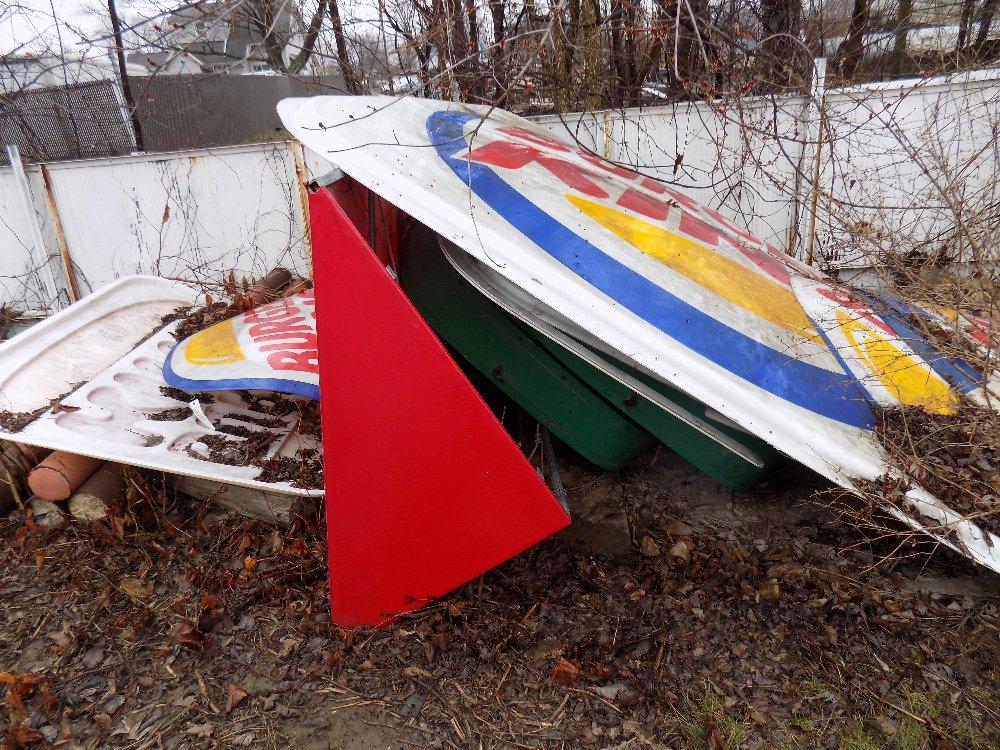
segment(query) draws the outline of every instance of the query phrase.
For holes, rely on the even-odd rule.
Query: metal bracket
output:
[[[334,169],[317,177],[307,184],[309,191],[313,193],[326,186],[338,181],[347,175],[342,170],[335,167]]]

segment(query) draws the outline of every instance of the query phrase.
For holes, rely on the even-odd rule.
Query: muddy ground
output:
[[[1000,746],[1000,579],[941,551],[927,557],[890,539],[869,539],[810,496],[822,484],[803,469],[786,468],[754,492],[733,496],[662,450],[622,477],[571,468],[565,476],[576,508],[612,509],[539,546],[382,632],[345,632],[329,624],[320,518],[305,519],[282,531],[133,484],[128,509],[105,522],[41,529],[17,514],[0,521],[0,686],[3,747],[155,748],[650,748],[987,748]]]

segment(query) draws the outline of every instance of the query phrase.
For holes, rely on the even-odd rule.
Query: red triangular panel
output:
[[[310,199],[326,487],[332,617],[343,626],[379,625],[418,607],[475,577],[569,524],[568,516],[331,196],[323,189]]]

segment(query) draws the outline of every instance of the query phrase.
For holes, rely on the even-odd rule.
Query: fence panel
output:
[[[701,102],[537,118],[540,124],[601,154],[678,185],[686,193],[721,210],[767,239],[802,254],[813,198],[816,203],[816,258],[834,268],[876,267],[885,252],[930,252],[957,244],[971,258],[978,234],[955,230],[966,225],[988,226],[1000,202],[1000,149],[1000,71],[983,71],[944,79],[876,84],[831,92],[826,96],[816,191],[811,182],[820,110],[804,97],[744,98],[727,108]],[[37,166],[28,169],[35,212],[39,217],[49,262],[62,263],[50,202],[58,208],[66,247],[82,294],[124,275],[147,272],[196,281],[215,281],[231,269],[249,277],[279,263],[306,274],[309,264],[307,220],[300,190],[302,176],[326,170],[325,161],[307,153],[303,160],[288,143],[261,143],[227,148],[48,164],[52,193],[47,194]],[[0,303],[38,310],[57,304],[46,291],[45,271],[32,257],[27,227],[11,170],[0,167]]]
[[[109,161],[102,163],[69,162],[50,167],[53,190],[81,289],[85,293],[126,274],[143,273],[202,281],[217,281],[229,270],[248,275],[267,270],[267,266],[282,264],[300,273],[305,269],[305,228],[294,163],[288,144],[280,143],[240,148]]]
[[[111,80],[85,82],[66,86],[24,90],[11,94],[0,93],[0,144],[14,144],[19,147],[22,158],[29,161],[100,157],[127,154],[135,150],[134,136],[117,81]],[[0,150],[0,164],[6,164],[6,155]]]
[[[803,257],[809,242],[809,217],[816,198],[815,258],[832,269],[879,266],[886,253],[913,252],[930,253],[956,241],[956,227],[975,219],[981,227],[1000,202],[1000,153],[997,146],[1000,129],[1000,71],[989,70],[934,79],[872,84],[829,92],[822,104],[822,130],[820,126],[820,104],[805,97],[745,97],[729,105],[702,102],[538,118],[538,122],[559,135],[573,137],[596,152],[670,182],[691,196],[723,211],[758,235]],[[819,149],[819,179],[812,185],[815,149]],[[971,242],[967,237],[960,248],[967,257]]]
[[[842,268],[876,266],[887,253],[930,256],[944,252],[961,261],[974,260],[974,244],[990,224],[996,226],[996,208],[1000,203],[1000,153],[997,140],[1000,133],[1000,80],[996,71],[985,71],[944,81],[926,81],[852,89],[833,93],[827,100],[826,114],[829,124],[822,147],[829,153],[821,161],[817,240],[829,265]]]
[[[45,283],[48,272],[46,257],[38,257],[31,239],[30,219],[25,214],[19,188],[13,172],[10,168],[0,168],[0,305],[6,305],[22,313],[48,311],[55,305],[50,285]],[[47,213],[36,204],[34,209],[39,219],[43,222],[47,219]],[[32,171],[38,173],[36,169],[29,171],[29,179],[34,183]]]

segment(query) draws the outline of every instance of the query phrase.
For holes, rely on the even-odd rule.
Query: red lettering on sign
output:
[[[704,213],[715,221],[728,231],[745,240],[754,244],[760,243],[754,236],[747,231],[740,228],[720,213],[713,209],[706,206],[700,207]]]
[[[300,352],[281,351],[268,355],[267,361],[271,368],[277,371],[295,371],[311,373],[318,373],[318,354],[316,350],[308,350]]]
[[[997,346],[992,337],[996,330],[994,322],[989,319],[982,317],[968,315],[967,318],[971,326],[967,331],[972,339],[984,347],[989,349]]]
[[[845,308],[854,312],[883,332],[891,336],[897,336],[896,332],[891,327],[875,314],[869,306],[852,296],[847,290],[820,286],[816,289],[820,295],[839,304]]]
[[[668,188],[662,183],[654,179],[646,177],[643,177],[641,184],[644,187],[658,194],[664,194],[668,192]]]
[[[791,277],[788,259],[780,250],[765,244],[715,210],[701,205],[691,198],[659,181],[642,175],[632,170],[607,161],[585,150],[571,147],[555,139],[515,126],[498,127],[499,132],[519,139],[528,143],[498,140],[472,150],[469,155],[470,160],[510,169],[518,169],[530,163],[537,163],[570,188],[594,198],[608,199],[608,192],[593,181],[605,178],[602,174],[563,158],[562,154],[574,154],[591,166],[616,177],[633,182],[639,179],[639,185],[653,195],[634,187],[627,187],[617,200],[616,205],[656,221],[665,221],[675,203],[683,207],[679,224],[679,231],[715,249],[723,239],[729,241],[740,253],[772,278],[789,286]],[[546,153],[538,147],[554,150],[559,154]]]
[[[633,181],[640,177],[640,174],[632,170],[613,163],[603,159],[591,153],[581,150],[576,150],[575,153],[590,164],[610,173],[628,180]]]
[[[640,214],[657,221],[662,221],[667,218],[672,203],[649,195],[634,188],[629,188],[618,198],[617,205]]]
[[[306,318],[302,316],[297,316],[278,321],[268,321],[252,325],[248,328],[248,332],[251,338],[255,340],[262,337],[275,334],[284,334],[289,332],[308,331],[312,328],[301,324],[305,323]]]
[[[280,342],[276,343],[267,343],[259,347],[261,352],[270,352],[282,350],[291,350],[316,349],[318,345],[316,335],[311,332],[305,332],[281,338]]]
[[[296,314],[298,311],[294,304],[284,298],[253,309],[247,312],[244,317],[246,321],[253,322],[259,320],[271,320],[287,316]]]
[[[680,205],[694,212],[698,212],[701,207],[697,202],[677,190],[663,184],[659,183],[664,189],[664,192],[669,195]]]
[[[511,135],[534,144],[550,148],[563,153],[573,153],[593,166],[622,178],[633,181],[643,176],[638,173],[627,168],[606,160],[584,149],[572,147],[554,138],[537,134],[517,126],[506,126],[498,128],[498,132]],[[657,192],[663,192],[657,182],[644,178],[643,185]],[[645,185],[647,181],[655,183],[656,187]]]
[[[563,152],[569,152],[572,150],[569,146],[554,138],[538,134],[518,126],[504,126],[498,128],[498,131],[510,135],[517,137],[535,144],[554,149]]]
[[[509,169],[519,169],[534,161],[551,173],[563,183],[575,190],[595,198],[608,198],[608,193],[593,181],[602,179],[601,175],[576,164],[553,155],[547,154],[534,146],[506,141],[498,140],[472,150],[468,156],[469,160]]]
[[[713,227],[703,220],[694,215],[685,211],[681,213],[679,225],[679,230],[683,233],[711,247],[718,246],[720,239],[720,234],[717,229]]]
[[[686,212],[681,215],[679,228],[681,232],[713,248],[717,248],[723,238],[730,242],[740,253],[769,276],[782,284],[790,285],[791,275],[786,264],[754,246],[747,245],[738,238],[732,237],[698,217]]]

